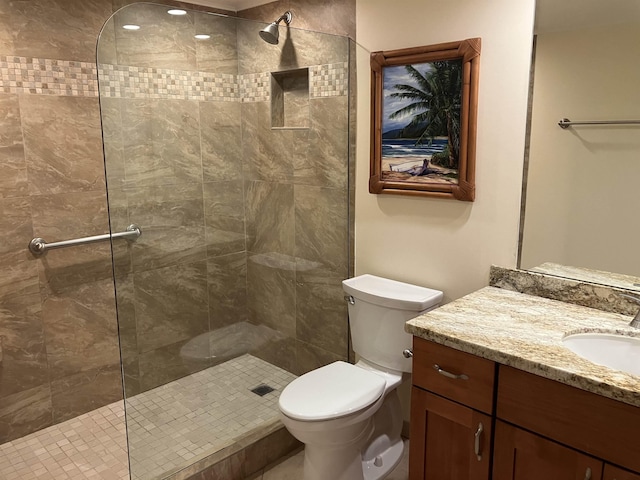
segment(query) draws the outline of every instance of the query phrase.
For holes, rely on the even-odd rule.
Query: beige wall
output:
[[[356,185],[356,273],[371,273],[443,290],[446,302],[487,285],[490,265],[514,266],[516,262],[520,195],[524,144],[528,78],[534,8],[533,0],[515,2],[507,0],[444,2],[362,0],[357,2],[357,42],[370,51],[387,50],[440,43],[474,37],[482,37],[479,92],[476,197],[473,203],[437,199],[368,194],[369,161],[368,155],[369,129],[369,82],[367,58],[359,58],[358,150]]]
[[[638,23],[585,29],[579,31],[542,33],[537,40],[530,158],[522,267],[530,268],[545,262],[550,262],[629,274],[640,275],[640,257],[634,254],[640,227],[640,222],[629,221],[637,217],[637,179],[640,174],[640,163],[637,159],[640,142],[636,127],[575,127],[565,130],[558,128],[557,121],[565,116],[573,120],[632,119],[637,117],[637,106],[640,101],[640,91],[637,87],[640,76],[640,64],[628,59],[640,56],[640,45],[637,41]]]

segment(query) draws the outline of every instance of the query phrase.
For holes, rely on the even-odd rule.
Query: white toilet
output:
[[[279,398],[280,416],[283,423],[292,435],[305,444],[304,480],[376,480],[384,478],[400,461],[403,451],[403,443],[400,437],[403,419],[397,389],[412,366],[411,360],[402,353],[412,345],[412,337],[404,331],[404,322],[439,305],[443,296],[442,292],[366,274],[342,281],[348,305],[353,348],[360,360],[354,365],[339,361],[312,371],[296,379],[285,388]]]

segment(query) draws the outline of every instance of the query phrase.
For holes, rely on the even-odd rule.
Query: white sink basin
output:
[[[640,376],[640,337],[635,337],[609,333],[578,333],[565,336],[562,341],[565,347],[584,358],[594,363],[634,375]]]

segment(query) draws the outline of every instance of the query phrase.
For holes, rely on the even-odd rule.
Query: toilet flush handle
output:
[[[404,357],[408,359],[413,357],[413,353],[412,350],[408,349],[406,349],[402,351]]]
[[[345,295],[344,298],[344,300],[348,302],[350,305],[354,305],[355,304],[355,300],[353,296],[349,295]]]

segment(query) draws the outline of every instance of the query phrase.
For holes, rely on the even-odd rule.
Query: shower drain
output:
[[[252,392],[260,396],[263,396],[273,391],[275,389],[269,386],[270,385],[262,384],[250,390]]]

